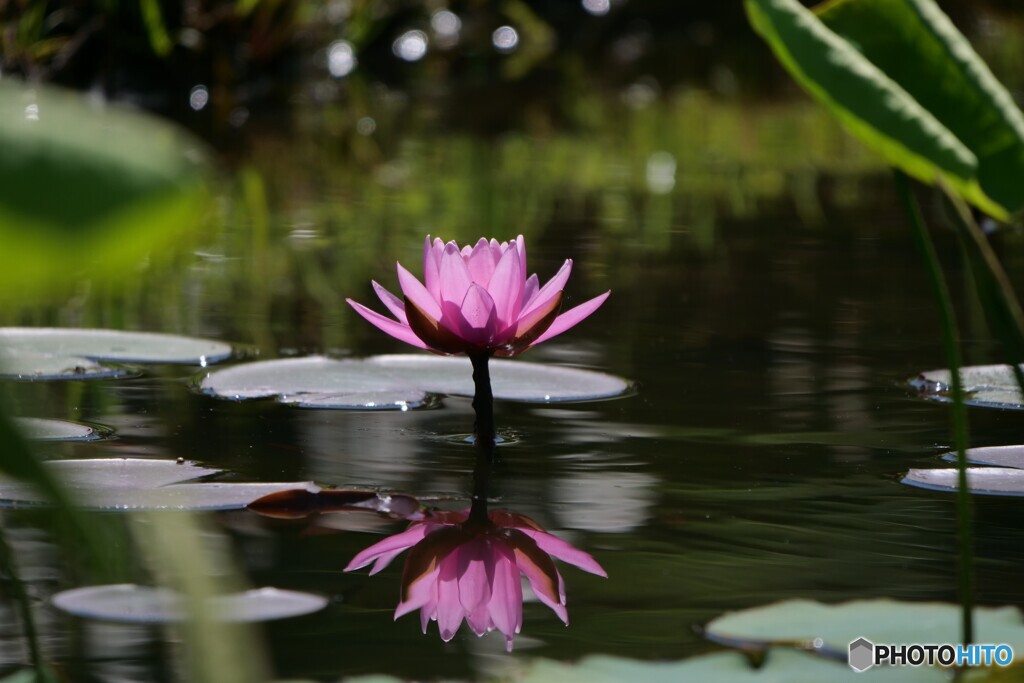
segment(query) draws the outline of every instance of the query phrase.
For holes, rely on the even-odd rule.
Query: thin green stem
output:
[[[960,371],[962,360],[958,342],[958,329],[951,296],[944,277],[934,244],[926,228],[916,201],[912,194],[908,178],[900,171],[895,171],[896,187],[911,225],[916,242],[925,263],[929,279],[939,310],[942,342],[951,379],[953,440],[957,456],[958,486],[956,501],[958,560],[958,592],[962,611],[961,618],[962,640],[965,645],[973,642],[973,545],[971,500],[967,479],[966,453],[968,438],[968,427]]]

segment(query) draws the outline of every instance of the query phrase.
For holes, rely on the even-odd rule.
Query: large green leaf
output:
[[[45,87],[29,87],[6,82],[0,86],[0,206],[0,296],[18,296],[72,281],[83,274],[111,277],[134,273],[140,258],[175,241],[183,230],[196,227],[207,207],[201,145],[177,129],[154,118]]]
[[[836,0],[818,7],[817,15],[824,24],[847,41],[930,112],[977,157],[977,179],[984,194],[1012,213],[1024,208],[1024,116],[1006,89],[997,80],[966,39],[932,0]]]
[[[1006,150],[1006,130],[1016,130],[1008,121],[1015,106],[964,40],[929,0],[885,0],[849,0],[824,7],[822,14],[849,34],[850,39],[838,33],[795,0],[745,0],[752,26],[763,36],[784,66],[810,94],[826,106],[847,129],[883,156],[888,163],[927,183],[944,178],[960,195],[992,215],[1003,218],[1024,204],[1024,191],[1011,200],[1005,189],[1010,182],[993,183],[991,164],[1012,164]],[[947,126],[947,107],[956,112],[951,118],[963,140]],[[948,87],[939,74],[961,73]],[[872,59],[876,52],[888,55],[876,64]],[[899,78],[887,70],[899,64]],[[883,9],[894,4],[904,7],[890,10]],[[915,82],[933,80],[930,85]]]

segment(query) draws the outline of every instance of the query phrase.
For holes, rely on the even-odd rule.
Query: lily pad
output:
[[[564,683],[619,683],[623,681],[643,681],[647,683],[675,683],[691,681],[707,681],[717,683],[863,683],[864,677],[846,664],[791,650],[771,650],[762,666],[755,668],[745,656],[735,652],[721,652],[674,662],[650,662],[601,655],[586,657],[575,663],[564,663],[543,659],[531,661],[514,679],[521,683],[539,683],[553,681]],[[949,681],[949,672],[943,669],[924,667],[872,668],[869,680],[896,683],[943,683]]]
[[[1024,471],[1006,467],[969,467],[967,471],[968,485],[971,493],[987,495],[1024,496]],[[902,478],[901,483],[931,490],[952,492],[958,490],[958,476],[956,468],[945,468],[943,469],[912,469]]]
[[[960,373],[966,404],[979,407],[1019,410],[1024,410],[1024,398],[1019,389],[1012,367],[1008,365],[986,365],[962,367]],[[910,380],[910,384],[925,398],[945,402],[951,402],[951,373],[947,368],[924,372]]]
[[[96,429],[87,425],[68,421],[40,418],[23,417],[14,419],[15,423],[25,437],[38,441],[89,441],[102,438],[102,434]]]
[[[779,645],[806,647],[843,654],[853,640],[863,637],[875,643],[957,643],[960,637],[960,607],[952,604],[903,602],[884,599],[875,599],[829,605],[807,600],[791,600],[728,614],[713,620],[705,628],[705,635],[713,641],[733,646],[760,647]],[[1006,643],[1018,650],[1024,646],[1024,624],[1016,607],[987,608],[975,608],[975,641],[983,643]]]
[[[1024,445],[1005,445],[1007,446],[984,447],[966,449],[967,462],[978,465],[1024,469]],[[944,459],[952,462],[956,462],[956,453],[952,452],[943,456]]]
[[[161,624],[178,622],[183,619],[184,610],[182,597],[170,589],[124,584],[85,587],[61,592],[52,597],[54,607],[78,617],[132,624]],[[260,622],[304,615],[323,609],[327,603],[326,597],[307,593],[271,588],[262,588],[238,593],[211,598],[210,611],[219,620],[231,622]]]
[[[0,377],[36,380],[98,378],[125,375],[125,370],[107,368],[96,362],[195,364],[204,366],[229,358],[234,351],[230,345],[220,342],[174,335],[145,332],[129,332],[99,329],[31,328],[0,328]]]
[[[269,397],[276,397],[281,401],[325,408],[402,408],[398,401],[393,401],[387,406],[380,405],[380,393],[406,395],[406,408],[411,407],[410,398],[424,393],[472,396],[474,392],[471,364],[468,358],[400,354],[371,357],[363,360],[334,360],[319,356],[249,363],[213,372],[201,380],[200,389],[210,395],[233,400]],[[492,360],[490,366],[494,398],[530,402],[587,401],[621,396],[630,389],[629,382],[621,378],[589,370],[506,360]],[[344,400],[331,400],[342,395]]]
[[[316,493],[321,489],[310,482],[264,483],[234,483],[228,482],[182,483],[221,472],[185,461],[119,458],[53,461],[45,463],[77,503],[90,508],[148,510],[160,509],[213,510],[242,509],[255,500],[278,491],[301,489]],[[43,505],[46,501],[31,484],[11,479],[0,479],[0,506]]]
[[[300,519],[316,514],[357,510],[366,510],[388,515],[400,519],[408,519],[420,512],[422,507],[418,500],[408,495],[396,494],[389,495],[370,491],[330,490],[322,490],[315,492],[305,489],[293,489],[272,493],[250,503],[248,509],[268,517],[283,519]]]

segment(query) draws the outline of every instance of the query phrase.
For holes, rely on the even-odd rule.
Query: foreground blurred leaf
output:
[[[1014,181],[1024,169],[1024,116],[967,42],[931,0],[841,0],[825,5],[820,19],[795,0],[745,0],[750,20],[794,78],[850,131],[896,167],[926,183],[944,178],[961,196],[992,215],[1003,219],[1024,206],[1024,188]]]
[[[29,87],[6,82],[0,85],[0,200],[0,297],[24,297],[64,285],[85,274],[114,278],[134,271],[141,258],[154,250],[172,244],[183,230],[198,226],[208,204],[200,145],[169,125],[152,118],[44,87]]]

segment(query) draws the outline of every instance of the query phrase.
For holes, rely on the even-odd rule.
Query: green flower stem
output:
[[[961,623],[963,644],[970,644],[973,640],[973,543],[971,502],[967,479],[966,453],[968,437],[968,427],[960,373],[962,362],[958,341],[957,324],[950,294],[941,269],[935,247],[925,226],[918,205],[912,194],[907,176],[902,171],[895,171],[896,186],[913,231],[914,237],[925,263],[928,275],[939,309],[942,341],[951,378],[953,438],[957,456],[958,486],[956,501],[958,558],[958,593],[962,610]]]

